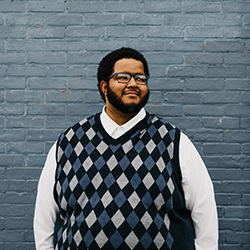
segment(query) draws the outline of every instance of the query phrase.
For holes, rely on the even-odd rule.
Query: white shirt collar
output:
[[[141,109],[137,115],[124,124],[120,126],[109,117],[106,112],[105,109],[106,106],[104,106],[101,114],[100,118],[102,125],[108,134],[115,139],[122,135],[128,131],[144,118],[146,116],[146,112],[144,108]]]

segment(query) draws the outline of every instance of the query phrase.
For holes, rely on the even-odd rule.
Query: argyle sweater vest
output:
[[[65,249],[94,250],[129,250],[133,249],[140,250],[148,249],[179,250],[194,250],[194,230],[190,214],[185,207],[184,195],[181,183],[181,175],[178,156],[180,131],[176,128],[156,117],[147,113],[146,117],[133,128],[117,139],[110,137],[104,129],[100,121],[100,113],[85,119],[71,127],[62,134],[58,140],[56,157],[57,161],[56,180],[54,190],[54,196],[60,210],[55,226],[54,239],[55,249],[61,250]]]

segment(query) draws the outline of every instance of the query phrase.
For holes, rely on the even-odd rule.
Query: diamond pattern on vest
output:
[[[153,249],[172,249],[173,238],[169,230],[171,223],[167,213],[173,209],[173,201],[172,197],[175,187],[171,177],[173,170],[172,160],[174,153],[174,147],[175,129],[162,123],[158,118],[151,115],[142,129],[137,131],[126,139],[116,144],[108,142],[96,127],[94,115],[91,119],[85,119],[71,128],[62,135],[58,143],[57,158],[56,192],[61,209],[61,218],[64,222],[62,227],[57,232],[57,249]]]

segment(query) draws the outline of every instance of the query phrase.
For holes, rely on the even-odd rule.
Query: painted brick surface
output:
[[[152,92],[146,110],[155,113],[182,129],[196,145],[206,164],[214,184],[219,216],[220,232],[220,250],[250,250],[250,94],[250,2],[246,0],[216,1],[191,0],[183,1],[130,0],[126,1],[87,1],[61,0],[41,1],[37,0],[13,1],[2,0],[0,6],[0,176],[0,250],[24,249],[35,250],[32,225],[37,183],[48,151],[60,133],[70,125],[86,116],[101,111],[103,105],[97,89],[96,71],[99,62],[104,55],[117,48],[124,46],[130,46],[142,52],[148,60],[151,74],[149,86]]]

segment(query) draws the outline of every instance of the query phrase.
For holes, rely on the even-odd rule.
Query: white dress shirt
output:
[[[184,192],[186,208],[191,211],[191,215],[195,230],[195,250],[218,250],[218,224],[217,211],[214,196],[214,192],[212,183],[206,168],[199,154],[194,146],[187,136],[182,133],[181,132],[179,150],[179,157],[182,176],[182,185]],[[39,180],[37,194],[34,218],[34,231],[36,247],[37,250],[50,250],[54,249],[53,244],[53,236],[56,217],[59,211],[59,209],[54,199],[53,190],[55,182],[56,162],[55,154],[56,150],[56,142],[54,144],[49,152]],[[106,113],[104,107],[100,117],[102,125],[106,131],[111,137],[116,138],[122,135],[134,126],[145,117],[146,113],[144,108],[134,117],[125,124],[120,126],[113,121]]]

